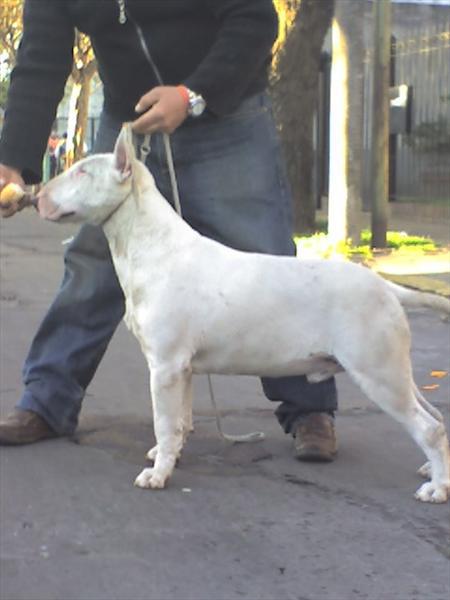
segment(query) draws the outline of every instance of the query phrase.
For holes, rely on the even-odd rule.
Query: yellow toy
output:
[[[15,183],[9,183],[0,191],[0,211],[3,218],[9,217],[21,210],[26,206],[32,205],[36,205],[36,201],[34,197],[26,192],[21,186]]]

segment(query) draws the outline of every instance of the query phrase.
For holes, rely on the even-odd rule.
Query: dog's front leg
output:
[[[184,379],[183,404],[183,446],[189,435],[194,429],[193,422],[192,399],[193,394],[192,383],[192,374],[188,373]],[[158,445],[156,445],[147,452],[146,457],[149,461],[155,462],[158,451]]]
[[[185,379],[185,388],[183,398],[183,443],[185,443],[189,434],[194,431],[193,420],[193,398],[192,379],[192,375],[190,372]]]
[[[135,480],[135,486],[146,488],[163,488],[174,470],[176,461],[180,454],[183,444],[184,416],[183,412],[184,396],[186,388],[186,380],[189,376],[182,370],[175,370],[169,367],[152,369],[151,376],[151,381],[154,427],[157,445],[153,456],[155,463],[153,468],[145,468]]]

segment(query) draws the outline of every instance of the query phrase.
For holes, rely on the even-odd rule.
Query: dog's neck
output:
[[[180,251],[194,240],[199,235],[184,221],[177,214],[167,201],[155,187],[153,179],[144,166],[137,162],[134,166],[133,173],[132,190],[110,217],[103,225],[104,232],[108,240],[115,267],[124,290],[130,269],[136,270],[143,267],[141,259],[145,248],[145,268],[151,270],[154,263],[160,265],[172,257],[176,251]]]

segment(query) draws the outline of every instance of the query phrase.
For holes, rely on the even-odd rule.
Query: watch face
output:
[[[206,104],[203,98],[199,97],[197,97],[192,101],[191,106],[191,114],[196,117],[201,115],[204,111],[206,106]]]

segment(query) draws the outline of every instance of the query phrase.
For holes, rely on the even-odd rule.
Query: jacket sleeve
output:
[[[57,107],[64,93],[65,84],[71,70],[73,55],[74,30],[66,10],[66,3],[61,0],[25,0],[23,16],[23,34],[18,51],[16,65],[12,71],[5,113],[4,124],[0,140],[0,162],[20,170],[26,183],[38,183],[42,177],[42,161],[51,128],[56,115]]]
[[[183,82],[186,86],[203,95],[211,112],[220,115],[228,113],[237,107],[254,77],[259,76],[270,60],[272,47],[278,32],[278,19],[272,0],[204,0],[204,10],[213,12],[219,23],[219,27],[216,40],[207,55],[194,72]]]

